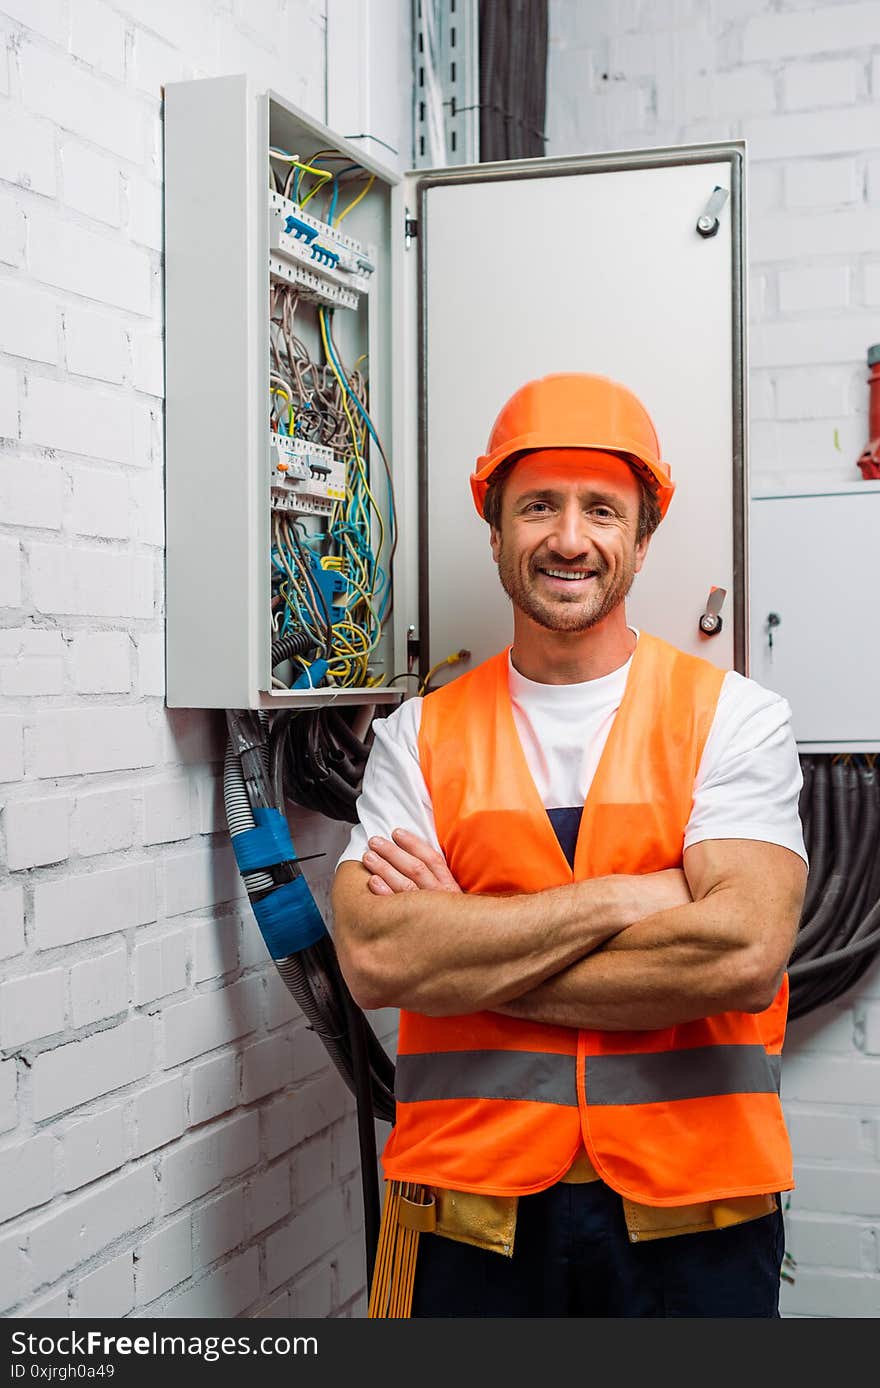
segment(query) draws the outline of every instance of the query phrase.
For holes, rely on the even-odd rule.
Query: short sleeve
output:
[[[373,725],[374,741],[365,768],[361,791],[356,804],[358,823],[354,825],[349,842],[337,865],[348,860],[360,860],[372,835],[389,838],[394,828],[405,828],[420,836],[439,849],[432,805],[419,762],[418,745],[422,700],[415,697],[405,701],[387,718],[376,720]]]
[[[780,844],[807,860],[798,808],[802,774],[792,728],[790,707],[785,699],[737,673],[726,674],[696,781],[692,811],[685,833],[685,847],[710,839],[744,838]]]

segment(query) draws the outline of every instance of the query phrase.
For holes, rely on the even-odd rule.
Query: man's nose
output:
[[[580,506],[576,504],[560,508],[550,541],[561,557],[573,558],[585,553],[589,546],[586,519]]]

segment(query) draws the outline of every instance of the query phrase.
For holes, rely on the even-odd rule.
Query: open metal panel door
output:
[[[526,380],[556,371],[588,371],[616,378],[637,393],[652,415],[678,490],[628,600],[629,621],[723,667],[747,668],[745,555],[743,143],[733,143],[558,160],[526,160],[410,175],[406,198],[417,216],[411,246],[418,251],[419,331],[419,633],[421,673],[463,646],[471,651],[470,667],[510,642],[513,621],[489,551],[487,526],[475,515],[467,480],[501,404]],[[726,589],[720,632],[706,637],[699,624],[712,588]]]

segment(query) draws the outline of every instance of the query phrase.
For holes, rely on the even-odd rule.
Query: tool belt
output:
[[[368,1318],[406,1318],[410,1316],[419,1238],[422,1233],[434,1234],[512,1258],[519,1196],[500,1196],[440,1189],[409,1182],[385,1181],[386,1190],[368,1311]],[[621,1196],[630,1243],[635,1243],[723,1228],[763,1216],[777,1209],[775,1195],[768,1194],[676,1207],[653,1207],[638,1205]],[[585,1184],[601,1179],[583,1149],[559,1183]]]

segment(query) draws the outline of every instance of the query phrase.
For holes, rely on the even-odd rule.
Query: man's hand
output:
[[[376,837],[369,839],[370,847],[361,860],[370,875],[368,887],[376,895],[393,895],[401,892],[417,890],[457,892],[461,890],[451,873],[442,854],[414,833],[400,828],[392,830],[392,840]]]

